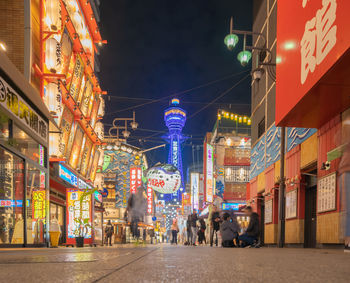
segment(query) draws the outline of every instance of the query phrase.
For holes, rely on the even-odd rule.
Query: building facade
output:
[[[48,127],[47,165],[50,175],[45,186],[49,193],[44,201],[45,212],[47,216],[45,227],[49,227],[49,221],[57,221],[61,227],[61,242],[73,242],[78,231],[74,225],[74,218],[82,216],[79,209],[73,216],[68,213],[68,206],[74,206],[77,200],[73,200],[81,191],[92,190],[101,186],[101,178],[96,178],[97,170],[103,160],[102,156],[101,143],[103,136],[103,125],[99,120],[104,116],[104,102],[102,97],[104,93],[101,89],[95,68],[99,48],[106,42],[101,39],[97,23],[99,21],[98,8],[99,1],[61,0],[31,0],[21,1],[0,1],[1,15],[5,20],[1,22],[0,40],[6,47],[6,54],[16,66],[37,93],[48,110],[53,126]],[[87,197],[86,210],[81,213],[89,219],[89,223],[100,223],[99,238],[102,242],[102,221],[94,218],[94,209],[98,210],[100,206],[97,202],[101,199],[96,192],[96,206],[94,195]],[[93,243],[95,235],[93,229],[85,237],[87,243]],[[44,242],[48,243],[50,238],[46,237]],[[67,198],[72,195],[72,199]]]
[[[347,119],[346,109],[350,106],[348,102],[342,98],[341,83],[324,76],[334,65],[345,63],[339,58],[349,46],[349,42],[343,44],[330,43],[325,50],[331,55],[325,59],[326,54],[322,53],[317,61],[308,61],[303,57],[308,47],[314,33],[307,33],[312,24],[329,8],[328,16],[334,24],[336,9],[346,9],[346,1],[281,1],[266,0],[262,1],[254,1],[254,18],[253,31],[263,35],[254,38],[254,46],[266,44],[276,65],[276,79],[271,71],[265,71],[261,79],[252,81],[252,148],[249,202],[260,214],[262,223],[262,238],[266,244],[276,244],[278,240],[279,198],[281,144],[281,126],[285,127],[285,141],[284,178],[286,189],[284,200],[285,235],[284,240],[287,245],[295,245],[307,247],[313,247],[331,244],[343,244],[345,227],[341,217],[344,209],[341,187],[340,168],[346,143],[344,131]],[[341,18],[337,24],[337,37],[342,37],[348,32]],[[333,77],[342,77],[348,68],[332,69]],[[310,49],[311,60],[315,59],[322,48],[317,51]],[[329,50],[333,44],[335,53]],[[329,87],[319,87],[323,84]],[[333,99],[329,99],[331,92]],[[334,97],[335,92],[339,97]]]

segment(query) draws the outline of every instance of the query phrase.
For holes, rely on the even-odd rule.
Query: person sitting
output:
[[[221,225],[220,229],[222,240],[222,246],[225,247],[235,247],[234,240],[237,237],[239,229],[238,223],[232,219],[228,213],[224,213],[223,217],[223,221]]]
[[[241,243],[241,247],[251,246],[258,247],[257,240],[258,242],[259,234],[259,217],[257,213],[253,212],[251,207],[248,206],[244,209],[246,216],[250,216],[250,220],[248,226],[246,230],[243,234],[238,237],[238,239]]]

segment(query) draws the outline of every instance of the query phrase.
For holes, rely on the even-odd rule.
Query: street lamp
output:
[[[135,120],[135,113],[133,110],[133,114],[132,118],[115,118],[113,121],[112,126],[109,130],[109,137],[112,138],[116,138],[116,143],[119,147],[121,143],[119,136],[119,130],[122,130],[122,134],[125,140],[130,137],[130,131],[128,131],[128,121],[132,121],[130,122],[130,126],[132,130],[136,130],[138,128],[138,124]],[[113,129],[117,131],[117,134],[115,135],[112,134]]]
[[[230,22],[230,33],[225,37],[224,41],[228,49],[232,51],[238,42],[238,35],[243,35],[243,50],[239,52],[237,58],[240,63],[244,67],[249,63],[252,58],[252,51],[256,50],[258,53],[256,57],[256,65],[252,72],[252,76],[253,80],[260,80],[262,73],[263,75],[261,66],[266,67],[268,73],[272,80],[276,80],[275,72],[272,68],[277,65],[272,62],[272,57],[271,50],[266,47],[266,38],[262,33],[250,31],[240,30],[233,29],[233,17],[231,17]],[[246,40],[247,36],[254,36],[252,35],[260,36],[264,41],[261,46],[246,46]],[[268,60],[265,59],[268,57]]]

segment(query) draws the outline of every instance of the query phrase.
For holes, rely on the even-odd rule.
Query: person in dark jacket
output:
[[[114,233],[114,228],[111,222],[111,220],[109,220],[107,224],[105,229],[106,241],[106,245],[112,246],[111,241],[112,243],[112,237]]]
[[[229,213],[224,213],[223,217],[223,221],[221,225],[220,229],[222,240],[222,246],[225,247],[235,247],[234,240],[235,239],[237,238],[239,230],[239,226],[235,218],[233,217],[231,218]]]
[[[190,245],[192,244],[192,236],[191,221],[191,215],[188,215],[187,224],[186,222],[187,234],[187,244]]]
[[[213,209],[213,210],[210,221],[211,221],[210,241],[210,246],[213,246],[214,237],[214,233],[216,235],[216,239],[215,241],[217,247],[218,245],[218,238],[217,233],[220,229],[220,225],[221,221],[220,216],[220,212],[218,211],[216,206],[214,204]]]
[[[241,247],[252,246],[258,240],[259,236],[259,217],[257,213],[253,212],[251,207],[247,206],[244,210],[247,216],[251,217],[250,218],[249,224],[245,232],[241,235],[238,238],[241,243]]]
[[[203,218],[200,218],[199,222],[200,224],[198,234],[198,240],[199,244],[202,244],[204,242],[206,244],[205,232],[206,228],[206,224]]]
[[[192,237],[192,245],[195,246],[196,246],[197,230],[197,222],[198,218],[197,213],[193,213],[191,216],[191,221]]]

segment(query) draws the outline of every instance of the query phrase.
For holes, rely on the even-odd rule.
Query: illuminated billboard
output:
[[[199,173],[191,173],[191,191],[192,205],[192,209],[194,210],[198,210],[199,208],[199,176],[200,178]]]
[[[209,145],[211,144],[206,144],[206,201],[209,202],[213,202],[213,157],[213,146]]]

